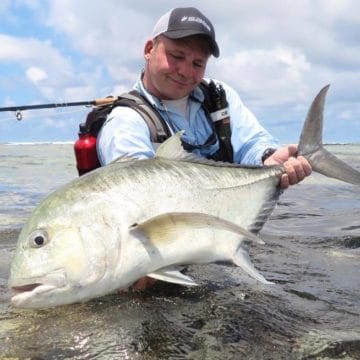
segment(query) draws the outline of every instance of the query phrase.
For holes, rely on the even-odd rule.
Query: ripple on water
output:
[[[329,330],[319,331],[313,330],[298,340],[295,352],[300,359],[340,359],[355,360],[360,359],[360,336],[359,329],[354,330],[328,329]]]

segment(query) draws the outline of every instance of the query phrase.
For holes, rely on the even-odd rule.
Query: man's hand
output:
[[[144,290],[144,289],[152,287],[158,280],[148,277],[143,277],[135,282],[131,287],[132,290]]]
[[[311,174],[312,170],[311,166],[307,160],[302,156],[296,157],[297,153],[297,145],[288,145],[290,146],[281,148],[276,151],[269,157],[265,160],[264,165],[268,166],[272,165],[283,164],[285,168],[286,173],[282,175],[280,182],[280,187],[285,190],[289,185],[293,185],[298,183]]]

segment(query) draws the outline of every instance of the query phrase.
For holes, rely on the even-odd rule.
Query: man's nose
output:
[[[187,79],[191,78],[193,73],[192,64],[191,64],[188,62],[182,62],[178,67],[178,73],[183,76],[183,77]]]

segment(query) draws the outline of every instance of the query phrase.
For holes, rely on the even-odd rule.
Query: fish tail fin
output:
[[[267,280],[258,272],[252,263],[249,256],[245,250],[246,249],[244,249],[240,247],[239,248],[232,258],[233,263],[241,268],[252,277],[264,284],[274,284],[274,283]]]
[[[327,85],[320,91],[313,101],[310,108],[302,130],[298,147],[298,155],[304,156],[310,163],[314,171],[318,172],[326,176],[341,180],[351,184],[360,185],[360,172],[356,170],[323,148],[322,132],[323,134],[323,117],[325,98],[330,85]]]

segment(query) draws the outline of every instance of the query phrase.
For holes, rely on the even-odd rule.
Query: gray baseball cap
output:
[[[178,39],[198,34],[207,36],[208,37],[212,55],[219,58],[220,51],[215,39],[215,31],[213,26],[209,19],[203,15],[200,11],[192,7],[188,7],[184,8],[174,8],[161,17],[156,24],[153,30],[152,37],[154,38],[160,35],[163,35],[171,39]]]

